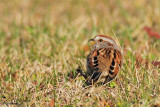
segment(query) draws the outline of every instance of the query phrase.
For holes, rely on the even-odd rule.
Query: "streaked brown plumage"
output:
[[[87,59],[87,70],[90,76],[90,77],[88,81],[91,82],[93,79],[93,82],[99,81],[103,83],[106,83],[114,79],[116,76],[121,67],[122,63],[122,57],[120,49],[116,43],[113,39],[107,36],[101,35],[97,35],[96,37],[90,40],[93,44],[93,46],[92,50],[88,56]]]

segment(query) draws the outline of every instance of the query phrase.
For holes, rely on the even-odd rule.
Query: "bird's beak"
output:
[[[94,40],[95,39],[90,39],[89,41],[92,45],[96,43]]]

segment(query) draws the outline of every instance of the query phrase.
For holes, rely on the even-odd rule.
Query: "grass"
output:
[[[144,26],[150,26],[157,30],[160,29],[160,0],[151,1],[147,0],[106,0],[99,1],[93,0],[62,0],[9,0],[1,0],[0,5],[0,84],[0,105],[37,106],[48,106],[53,99],[55,106],[120,106],[148,106],[160,104],[160,76],[160,69],[150,64],[154,60],[160,60],[160,40],[154,38],[150,38],[143,29]],[[75,72],[79,65],[84,72],[86,71],[86,58],[90,51],[88,40],[98,34],[104,34],[116,39],[117,37],[123,51],[123,66],[116,79],[106,86],[96,85],[83,87],[85,79],[83,77],[79,76],[74,79],[68,78],[68,73]],[[136,58],[138,54],[145,60],[149,62],[139,60],[141,57]],[[139,67],[135,66],[138,64]]]

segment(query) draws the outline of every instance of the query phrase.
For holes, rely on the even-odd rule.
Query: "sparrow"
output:
[[[104,84],[108,83],[109,82],[114,79],[117,75],[122,65],[122,56],[120,48],[113,39],[107,36],[103,35],[98,35],[88,41],[92,44],[92,49],[88,56],[87,57],[87,74],[89,75],[88,82],[89,83],[96,82],[100,82]]]

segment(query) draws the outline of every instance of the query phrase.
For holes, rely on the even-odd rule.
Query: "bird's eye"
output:
[[[98,41],[102,42],[104,40],[101,39]]]

